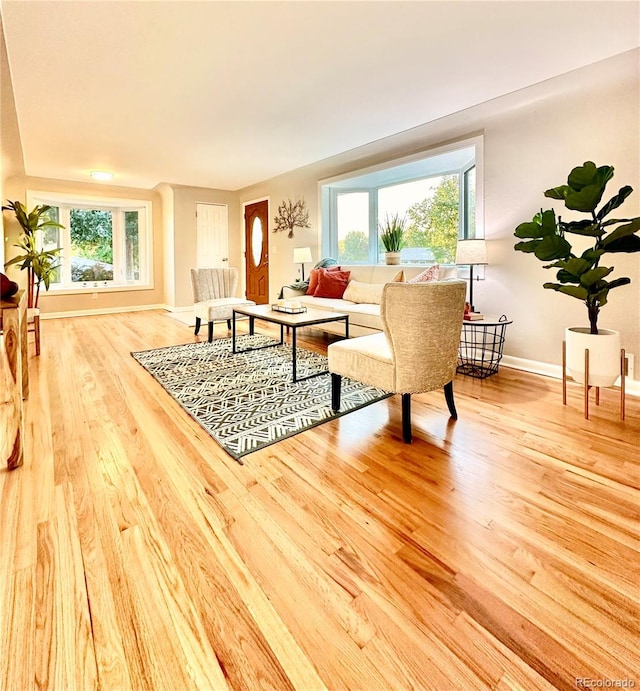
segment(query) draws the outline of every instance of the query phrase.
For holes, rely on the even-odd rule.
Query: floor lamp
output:
[[[293,263],[300,263],[302,268],[302,283],[305,279],[304,268],[304,262],[312,262],[311,249],[308,247],[303,247],[299,248],[293,248]]]
[[[487,254],[486,241],[483,239],[467,239],[465,240],[458,240],[457,246],[455,263],[459,265],[469,265],[470,269],[470,279],[469,300],[471,312],[475,312],[473,300],[473,269],[474,265],[487,265]]]

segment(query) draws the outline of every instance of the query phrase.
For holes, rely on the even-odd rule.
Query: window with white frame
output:
[[[47,228],[42,239],[45,250],[61,246],[60,265],[51,284],[51,290],[69,291],[96,290],[117,290],[148,287],[152,286],[151,265],[151,202],[145,201],[91,197],[83,197],[31,191],[28,195],[29,207],[43,203],[52,207],[48,213],[52,221],[62,224],[62,228]]]
[[[481,161],[481,138],[475,138],[422,155],[403,159],[321,183],[323,242],[323,254],[337,259],[340,264],[373,264],[384,263],[384,248],[379,238],[379,225],[387,217],[398,215],[406,219],[404,245],[401,251],[401,264],[451,264],[455,262],[456,243],[459,238],[482,237],[482,231],[476,220],[483,216],[478,211],[476,188],[477,169]]]

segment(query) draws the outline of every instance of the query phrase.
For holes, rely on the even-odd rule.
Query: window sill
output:
[[[92,286],[84,286],[76,288],[63,287],[57,288],[52,285],[48,291],[41,290],[40,297],[64,295],[73,295],[95,293],[103,293],[126,292],[146,290],[154,290],[154,284],[146,284],[142,285],[138,284],[134,285]]]

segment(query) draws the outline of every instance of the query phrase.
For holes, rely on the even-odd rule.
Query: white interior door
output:
[[[228,267],[228,205],[218,204],[196,203],[197,259],[196,263],[198,268],[217,267]]]

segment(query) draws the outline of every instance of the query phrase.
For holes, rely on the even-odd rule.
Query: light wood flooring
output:
[[[561,406],[561,382],[504,368],[486,381],[457,376],[454,384],[459,420],[450,421],[442,392],[413,397],[414,444],[402,444],[399,396],[388,399],[247,456],[243,467],[227,455],[130,356],[131,351],[189,342],[195,338],[188,328],[159,311],[44,321],[41,355],[30,359],[31,395],[26,407],[26,464],[16,471],[0,471],[0,687],[9,691],[28,689],[275,690],[356,689],[581,689],[616,681],[640,687],[640,400],[628,397],[626,422],[620,423],[617,392],[606,389],[590,421],[584,421],[580,388],[570,385],[568,407]],[[327,337],[306,329],[303,344],[324,351]]]

